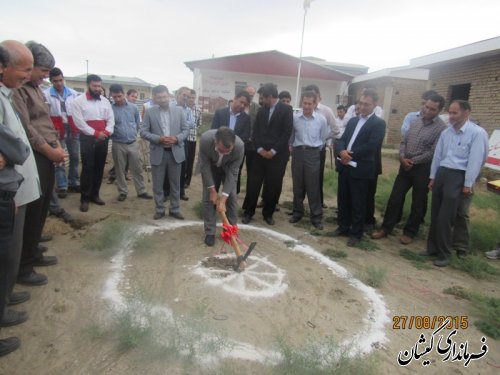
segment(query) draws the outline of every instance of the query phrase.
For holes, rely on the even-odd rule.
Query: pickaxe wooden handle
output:
[[[241,256],[242,257],[241,251],[237,242],[233,235],[232,237],[231,235],[231,245],[233,248],[236,254],[238,260]],[[223,223],[227,225],[231,225],[230,224],[224,211],[221,211],[220,213]]]

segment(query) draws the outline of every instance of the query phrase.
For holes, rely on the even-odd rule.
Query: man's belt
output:
[[[315,147],[309,146],[302,145],[298,146],[294,146],[294,149],[311,150],[320,150],[320,147]]]

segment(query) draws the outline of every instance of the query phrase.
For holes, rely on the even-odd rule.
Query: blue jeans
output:
[[[64,139],[61,139],[61,146],[67,149],[69,156],[69,160],[68,177],[66,177],[65,165],[56,166],[55,171],[57,189],[67,189],[68,186],[75,187],[80,185],[78,172],[79,162],[80,146],[79,135],[74,136],[71,132],[69,124],[64,124],[65,128],[65,134]]]

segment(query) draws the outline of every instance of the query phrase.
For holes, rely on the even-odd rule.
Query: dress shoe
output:
[[[388,233],[382,228],[372,233],[371,236],[372,239],[377,240],[388,236]]]
[[[27,301],[31,298],[31,294],[29,292],[25,291],[22,291],[18,292],[14,292],[10,295],[8,303],[9,306],[15,305],[23,303]]]
[[[37,245],[37,250],[41,253],[43,253],[47,251],[48,249],[48,247],[44,245],[40,244]]]
[[[354,247],[358,245],[361,241],[361,240],[355,237],[350,237],[347,242],[347,246],[350,247]]]
[[[20,347],[20,340],[16,337],[8,337],[10,338],[0,339],[0,356],[4,356],[14,351]]]
[[[71,193],[81,193],[81,189],[79,185],[75,185],[77,186],[69,186],[68,188],[68,192]]]
[[[28,315],[26,311],[18,311],[10,309],[5,309],[3,315],[2,319],[0,321],[0,327],[7,327],[14,326],[20,324],[24,322],[28,319]]]
[[[120,193],[118,197],[118,201],[125,201],[127,197],[127,195],[122,193]]]
[[[264,220],[267,224],[272,226],[273,224],[274,226],[275,222],[272,216],[267,216],[269,217],[265,217]]]
[[[68,193],[67,189],[59,189],[57,192],[58,197],[62,199],[66,198],[68,194]]]
[[[53,238],[53,236],[49,234],[42,234],[40,238],[39,242],[48,242],[52,240]]]
[[[34,286],[38,286],[47,284],[48,280],[47,276],[44,275],[36,272],[33,270],[30,274],[24,275],[19,275],[17,278],[17,283],[23,285]]]
[[[251,222],[252,218],[252,217],[248,215],[244,215],[242,218],[242,220],[241,220],[243,224],[249,224]]]
[[[348,237],[348,231],[344,231],[339,226],[332,234],[331,233],[332,237]]]
[[[58,263],[58,260],[56,256],[41,256],[43,257],[37,259],[33,262],[33,266],[40,267],[50,266],[55,265]]]
[[[55,216],[62,219],[65,223],[70,223],[74,221],[74,218],[68,212],[63,209],[62,210],[62,211],[56,215]]]
[[[138,198],[150,200],[153,198],[151,195],[145,192],[143,193],[138,195]]]
[[[463,250],[456,250],[456,254],[458,258],[463,259],[467,257],[467,251]]]
[[[153,218],[154,220],[158,220],[164,217],[165,217],[165,213],[163,212],[156,212]]]
[[[293,223],[291,224],[299,222],[302,218],[303,217],[297,216],[293,216],[289,219],[289,223]]]
[[[322,223],[318,222],[313,222],[312,224],[314,227],[315,228],[319,230],[323,230],[324,228]]]
[[[180,199],[184,201],[188,201],[189,199],[189,197],[184,194],[185,195],[181,195]]]
[[[113,184],[116,178],[114,177],[109,177],[107,181],[107,184]]]
[[[445,267],[450,263],[449,259],[445,258],[438,258],[433,261],[433,264],[438,267]]]
[[[215,235],[206,235],[204,241],[207,246],[214,246],[215,242]]]
[[[400,243],[404,245],[407,245],[412,243],[413,242],[413,238],[409,236],[405,235],[402,235],[399,239]]]
[[[179,220],[183,220],[185,219],[183,215],[179,212],[169,212],[169,216]]]
[[[104,201],[99,197],[95,197],[91,199],[92,202],[98,205],[105,205],[105,201]]]
[[[81,202],[80,207],[80,211],[83,212],[87,212],[89,208],[89,202],[83,201],[85,202]]]

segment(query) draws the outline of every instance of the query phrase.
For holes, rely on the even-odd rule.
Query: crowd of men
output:
[[[300,110],[290,107],[291,95],[270,82],[257,89],[250,85],[237,94],[229,105],[216,111],[210,129],[198,138],[197,130],[201,124],[201,110],[195,105],[197,92],[186,87],[178,89],[174,98],[165,85],[153,87],[152,99],[141,116],[136,105],[137,92],[113,83],[110,88],[110,100],[104,96],[101,77],[92,74],[87,77],[87,92],[80,94],[65,86],[63,72],[55,66],[55,59],[46,47],[36,42],[3,41],[0,47],[0,327],[16,325],[28,320],[27,312],[7,308],[30,299],[30,292],[13,290],[15,284],[34,286],[47,284],[48,278],[34,268],[58,264],[58,258],[44,254],[42,231],[49,212],[69,222],[72,218],[58,203],[70,193],[80,194],[80,212],[88,212],[91,204],[106,205],[100,193],[110,140],[114,167],[110,179],[116,183],[118,203],[128,199],[127,173],[131,174],[137,198],[154,201],[154,220],[165,218],[165,202],[169,201],[168,216],[182,221],[181,200],[188,200],[185,190],[191,185],[198,139],[199,143],[196,171],[201,174],[205,245],[214,247],[217,213],[227,217],[230,224],[236,225],[242,168],[246,167],[246,186],[241,223],[251,223],[260,205],[266,225],[274,225],[287,165],[290,159],[293,187],[293,206],[288,222],[297,224],[306,213],[304,201],[307,196],[311,226],[323,230],[323,179],[327,149],[334,155],[338,177],[338,226],[333,235],[347,237],[347,246],[357,246],[366,231],[374,228],[375,195],[378,175],[382,172],[381,151],[386,129],[376,90],[365,88],[356,103],[349,108],[339,105],[335,112],[322,102],[319,86],[313,84],[305,87],[300,99]],[[449,104],[449,126],[439,117],[446,101],[437,92],[424,92],[421,110],[406,115],[399,152],[401,165],[392,190],[381,227],[370,234],[376,240],[387,237],[401,219],[406,194],[412,188],[412,208],[399,241],[406,245],[413,241],[426,214],[428,191],[432,190],[432,209],[429,235],[424,255],[435,256],[434,265],[441,267],[448,265],[452,252],[464,257],[469,251],[469,210],[474,184],[486,159],[488,148],[487,133],[470,119],[471,107],[467,101],[455,100]],[[149,144],[149,161],[152,177],[152,196],[146,190],[138,135]],[[20,346],[16,336],[0,340],[0,355],[8,354]],[[53,86],[42,92],[41,85],[47,77]],[[257,93],[259,105],[253,100]]]

